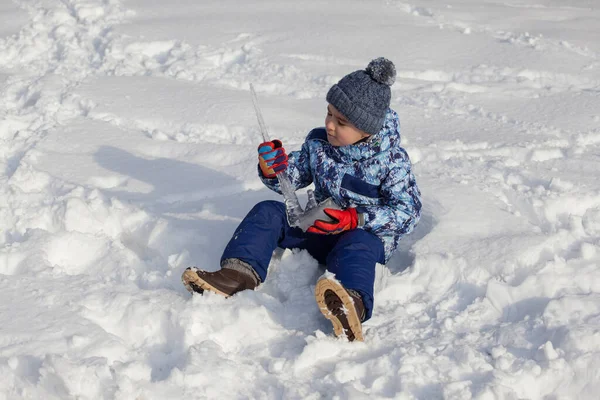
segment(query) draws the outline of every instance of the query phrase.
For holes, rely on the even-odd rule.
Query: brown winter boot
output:
[[[188,267],[184,272],[182,276],[183,284],[190,293],[198,293],[202,294],[205,290],[229,297],[238,292],[249,289],[253,290],[258,286],[258,282],[251,272],[243,272],[238,269],[224,268],[214,272],[208,272],[192,267]]]
[[[332,322],[335,335],[340,336],[345,335],[349,341],[363,341],[362,328],[361,322],[365,317],[365,309],[362,299],[358,293],[346,290],[340,283],[334,280],[323,277],[317,283],[315,290],[315,296],[319,307],[324,316]]]

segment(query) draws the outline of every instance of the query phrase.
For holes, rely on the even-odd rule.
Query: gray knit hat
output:
[[[391,87],[395,80],[396,72],[394,64],[390,60],[380,57],[371,61],[365,70],[358,70],[347,75],[331,87],[326,97],[327,102],[331,104],[357,128],[371,135],[378,133],[383,126],[386,113],[390,105],[391,93]]]

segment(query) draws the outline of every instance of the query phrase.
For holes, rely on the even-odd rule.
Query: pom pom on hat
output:
[[[383,57],[378,58],[374,59],[367,65],[366,71],[369,75],[373,79],[378,82],[390,86],[394,85],[396,74],[396,70],[394,64],[389,60]]]

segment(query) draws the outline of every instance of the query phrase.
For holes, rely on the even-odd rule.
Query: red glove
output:
[[[274,178],[279,173],[285,170],[288,164],[288,157],[284,148],[283,148],[281,140],[274,140],[269,142],[265,142],[259,145],[258,149],[259,157],[259,163],[263,176],[267,178]]]
[[[343,210],[324,208],[324,213],[334,221],[315,220],[314,224],[306,230],[307,232],[321,234],[338,234],[342,232],[357,228],[358,224],[358,215],[355,208],[350,208]]]

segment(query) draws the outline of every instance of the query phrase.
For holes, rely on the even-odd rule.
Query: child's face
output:
[[[325,121],[325,126],[327,133],[327,138],[329,143],[334,146],[345,146],[353,144],[364,138],[369,136],[368,134],[358,129],[347,120],[335,107],[328,103],[327,114]]]

